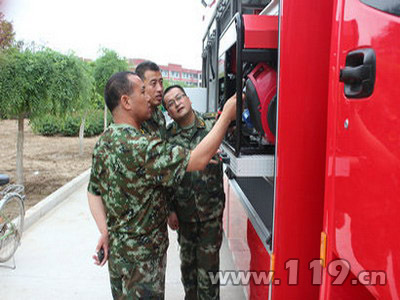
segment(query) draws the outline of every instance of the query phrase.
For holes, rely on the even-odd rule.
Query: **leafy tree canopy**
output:
[[[85,98],[88,98],[92,88],[92,81],[90,75],[83,62],[73,55],[64,55],[50,49],[43,49],[38,51],[28,48],[21,50],[15,48],[11,48],[4,51],[0,58],[0,67],[2,71],[0,74],[0,110],[3,115],[10,117],[14,117],[23,115],[33,118],[44,113],[62,114],[78,106],[80,101]]]
[[[11,46],[14,40],[15,34],[13,30],[13,28],[12,23],[5,20],[4,18],[4,14],[0,11],[0,49],[5,49]]]
[[[94,77],[96,85],[96,89],[99,94],[103,96],[105,86],[108,80],[114,73],[128,70],[129,66],[127,61],[125,58],[121,58],[115,51],[108,49],[104,48],[100,50],[102,51],[102,55],[95,61],[94,72]]]

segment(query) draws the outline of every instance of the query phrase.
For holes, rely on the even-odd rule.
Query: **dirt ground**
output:
[[[78,137],[46,137],[34,134],[29,125],[29,121],[25,119],[24,142],[24,158],[23,162],[24,166],[25,190],[26,197],[25,208],[29,208],[89,168],[91,164],[91,154],[98,137],[84,138],[84,152],[82,156],[79,156],[79,141]],[[16,152],[17,124],[17,120],[0,120],[0,173],[6,174],[11,177],[11,182],[15,182],[16,178]]]

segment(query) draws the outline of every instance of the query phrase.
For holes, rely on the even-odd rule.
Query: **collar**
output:
[[[193,111],[195,115],[195,124],[197,127],[198,128],[205,128],[206,126],[205,127],[205,122],[201,115],[201,114],[196,111],[193,110]]]
[[[200,129],[205,128],[205,122],[200,113],[194,110],[193,110],[195,117],[195,124],[194,126]],[[178,123],[174,121],[172,127],[173,132],[176,134],[177,134],[184,130]],[[194,127],[189,127],[192,128]]]
[[[143,135],[144,131],[142,129],[138,129],[133,126],[129,124],[123,123],[115,124],[117,123],[111,123],[108,127],[114,130],[121,129],[125,129],[134,130],[135,132],[142,133]]]

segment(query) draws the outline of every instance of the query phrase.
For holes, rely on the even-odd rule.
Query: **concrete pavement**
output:
[[[107,266],[101,268],[94,265],[91,258],[99,235],[94,221],[90,213],[86,196],[86,177],[65,200],[53,208],[45,215],[39,218],[24,232],[21,244],[15,255],[16,270],[0,267],[0,300],[32,299],[37,300],[55,299],[59,300],[80,299],[112,299],[110,289]],[[170,245],[168,251],[166,282],[166,299],[184,299],[184,294],[182,285],[180,281],[179,256],[175,232],[170,231]],[[242,288],[235,286],[223,286],[221,290],[221,299],[245,299]],[[234,268],[230,252],[225,239],[221,251],[221,270],[233,270]]]

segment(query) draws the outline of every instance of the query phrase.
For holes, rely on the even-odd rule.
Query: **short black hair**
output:
[[[151,71],[160,72],[160,70],[159,66],[155,63],[151,61],[146,61],[142,62],[137,66],[135,71],[138,76],[144,81],[145,80],[144,76],[145,72],[149,70]]]
[[[133,72],[127,71],[119,72],[112,75],[108,81],[105,87],[104,96],[106,104],[108,108],[111,112],[118,106],[120,99],[122,95],[130,95],[133,90],[133,84],[131,80],[128,79],[129,75],[133,75],[137,76],[137,74]]]
[[[168,87],[164,90],[162,101],[162,104],[166,110],[167,108],[165,102],[164,96],[165,98],[165,96],[171,89],[176,88],[180,89],[184,94],[185,96],[186,94],[186,93],[184,89],[181,85],[172,85]]]

